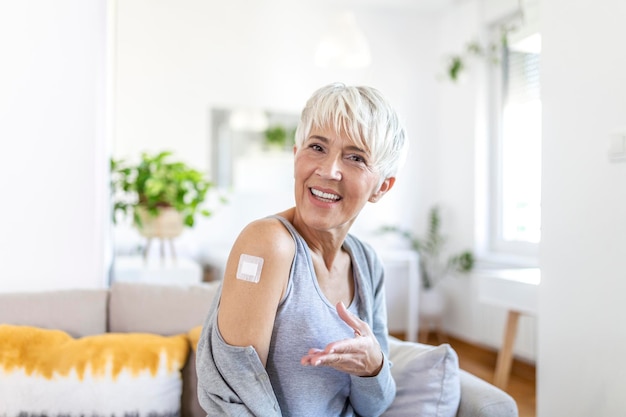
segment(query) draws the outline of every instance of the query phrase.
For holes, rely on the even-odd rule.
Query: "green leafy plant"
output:
[[[282,125],[278,124],[278,125],[271,126],[264,131],[265,140],[268,145],[284,148],[288,145],[293,144],[294,140],[294,136],[295,132],[292,130],[288,130]]]
[[[495,65],[501,62],[502,51],[508,47],[508,34],[518,29],[513,25],[502,25],[500,28],[500,35],[498,40],[484,44],[474,40],[467,43],[464,50],[460,53],[450,55],[446,63],[446,75],[451,81],[456,82],[459,80],[461,73],[465,71],[469,66],[469,61],[473,58],[483,58],[487,63]]]
[[[396,233],[409,241],[413,249],[419,253],[420,257],[420,269],[423,287],[427,289],[434,287],[441,278],[447,273],[451,271],[466,273],[472,270],[475,262],[474,256],[472,252],[467,250],[449,257],[445,262],[441,260],[442,253],[447,239],[441,233],[441,221],[439,208],[435,206],[430,209],[428,219],[429,221],[427,234],[423,237],[418,237],[408,230],[400,228],[396,226],[384,226],[380,229],[382,233]]]
[[[132,214],[135,224],[141,227],[142,223],[136,208],[142,206],[153,216],[157,216],[162,208],[170,207],[181,213],[186,226],[193,227],[197,215],[210,216],[211,211],[201,208],[207,197],[207,193],[214,185],[199,171],[191,168],[183,162],[169,160],[173,152],[165,151],[155,154],[143,153],[139,164],[129,164],[124,161],[111,158],[110,162],[111,178],[111,186],[114,201],[113,216],[114,224],[118,213],[122,213],[126,216]]]

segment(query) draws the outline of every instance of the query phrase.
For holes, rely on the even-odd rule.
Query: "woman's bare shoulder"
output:
[[[242,231],[238,237],[233,247],[233,251],[242,250],[246,250],[276,256],[293,255],[295,248],[295,243],[292,236],[283,223],[278,219],[274,217],[270,217],[256,220],[248,224]]]

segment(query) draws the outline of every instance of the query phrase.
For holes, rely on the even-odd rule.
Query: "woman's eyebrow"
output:
[[[312,135],[307,139],[314,139],[319,140],[325,143],[328,143],[329,141],[329,139],[323,136],[316,135]]]
[[[367,152],[363,149],[355,145],[351,145],[346,147],[346,149],[350,151],[355,152],[361,153],[367,155]]]

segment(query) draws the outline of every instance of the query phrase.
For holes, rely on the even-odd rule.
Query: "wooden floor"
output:
[[[493,384],[493,379],[497,355],[496,351],[477,346],[452,337],[443,337],[440,341],[435,333],[430,333],[427,340],[419,340],[422,342],[437,345],[443,342],[449,343],[458,354],[461,368]],[[514,360],[508,385],[505,391],[509,393],[516,401],[519,409],[519,417],[536,417],[536,371],[533,365],[520,361]],[[402,334],[398,335],[394,334],[395,337],[404,338]]]

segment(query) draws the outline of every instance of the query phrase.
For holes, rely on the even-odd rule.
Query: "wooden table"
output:
[[[537,297],[540,280],[540,270],[536,268],[520,268],[516,269],[483,270],[474,273],[479,279],[479,301],[507,309],[507,316],[502,345],[498,353],[494,379],[494,385],[502,389],[506,388],[510,374],[513,357],[513,351],[519,318],[523,314],[537,316]]]

